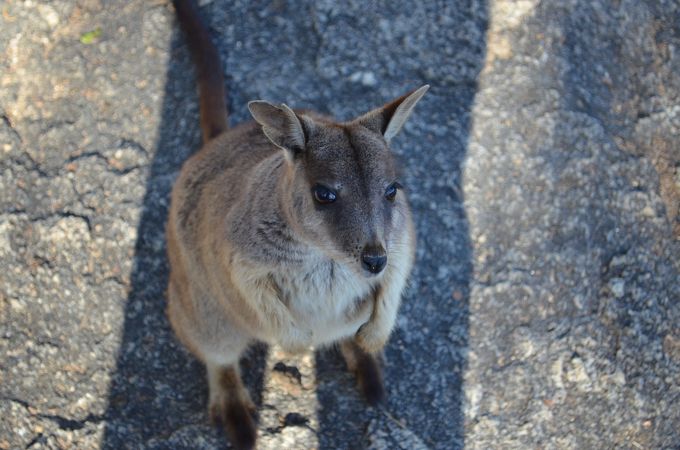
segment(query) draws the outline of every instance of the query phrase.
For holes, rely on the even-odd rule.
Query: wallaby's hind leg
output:
[[[209,405],[209,413],[213,423],[221,423],[224,427],[234,448],[241,450],[253,449],[255,445],[257,429],[253,418],[256,408],[242,382],[236,365],[223,366],[207,363],[207,370],[210,394]]]
[[[228,326],[219,314],[205,308],[194,308],[186,286],[177,282],[179,271],[172,273],[168,289],[168,317],[177,336],[192,353],[206,364],[209,387],[209,414],[214,423],[222,423],[236,449],[254,449],[256,437],[256,428],[251,414],[255,413],[256,409],[241,381],[238,370],[238,356],[248,344],[248,338],[234,329]],[[201,297],[203,293],[195,290],[193,298],[200,299],[195,303],[210,304],[210,299]]]
[[[380,363],[377,357],[366,352],[359,347],[353,339],[346,340],[341,343],[341,351],[345,360],[349,370],[354,373],[357,379],[358,386],[365,399],[370,405],[374,406],[381,402],[385,396],[382,374]]]

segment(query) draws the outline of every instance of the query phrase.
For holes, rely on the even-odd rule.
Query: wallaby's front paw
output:
[[[356,343],[365,351],[371,354],[375,354],[381,351],[388,341],[390,334],[389,330],[386,330],[377,326],[372,322],[367,322],[359,328],[355,337]]]

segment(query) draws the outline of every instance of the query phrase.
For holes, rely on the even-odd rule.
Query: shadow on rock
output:
[[[410,286],[403,300],[397,327],[386,349],[385,384],[387,395],[385,405],[370,409],[359,396],[352,376],[347,373],[339,352],[319,352],[316,359],[319,406],[319,447],[323,449],[386,448],[424,448],[455,449],[464,447],[463,374],[467,363],[469,286],[472,273],[472,257],[467,218],[463,204],[461,166],[467,152],[472,104],[477,90],[477,80],[485,58],[487,17],[486,3],[454,2],[437,6],[426,4],[409,7],[407,15],[384,4],[355,17],[339,17],[330,26],[330,40],[348,42],[328,59],[340,65],[356,57],[352,48],[363,47],[359,59],[365,62],[370,73],[389,73],[394,79],[415,80],[414,85],[430,83],[432,88],[417,107],[411,126],[395,139],[393,145],[402,163],[404,183],[410,199],[418,234],[417,258]]]

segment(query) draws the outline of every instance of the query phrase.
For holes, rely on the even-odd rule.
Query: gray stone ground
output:
[[[386,356],[387,404],[379,409],[365,408],[334,349],[289,356],[276,349],[253,348],[242,368],[260,411],[260,448],[392,449],[515,448],[680,448],[680,54],[680,5],[675,1],[506,0],[439,2],[306,2],[214,0],[203,7],[223,56],[233,123],[247,119],[245,102],[259,97],[349,118],[425,82],[433,85],[395,145],[418,222],[418,263]],[[163,293],[167,275],[163,230],[169,190],[181,163],[199,142],[192,69],[171,8],[164,0],[5,1],[0,3],[0,408],[0,448],[228,448],[223,435],[208,425],[203,368],[175,342],[163,314]]]

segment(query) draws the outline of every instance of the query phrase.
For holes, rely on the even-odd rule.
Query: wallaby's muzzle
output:
[[[376,246],[366,246],[362,252],[361,257],[362,265],[365,269],[374,274],[380,273],[386,265],[387,259],[386,253],[382,245]]]

